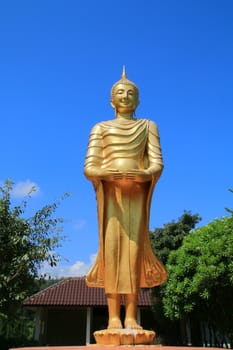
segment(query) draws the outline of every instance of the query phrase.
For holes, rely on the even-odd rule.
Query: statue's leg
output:
[[[122,328],[122,324],[120,318],[120,294],[106,294],[108,306],[109,319],[108,322],[108,329],[117,329]]]
[[[125,319],[124,324],[125,328],[132,329],[142,329],[142,328],[137,322],[137,306],[138,294],[126,294],[125,297]]]

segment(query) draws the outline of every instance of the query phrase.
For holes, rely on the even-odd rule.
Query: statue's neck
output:
[[[116,117],[117,119],[122,120],[130,120],[135,118],[133,118],[133,114],[132,112],[128,113],[125,113],[117,112]]]

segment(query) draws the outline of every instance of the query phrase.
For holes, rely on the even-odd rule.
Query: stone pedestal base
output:
[[[94,335],[95,340],[98,345],[146,345],[151,344],[155,336],[155,332],[153,331],[141,329],[107,329],[103,330],[95,331],[93,335]]]
[[[48,346],[44,347],[42,346],[34,347],[30,347],[12,348],[9,350],[203,350],[203,347],[190,347],[184,346],[181,347],[177,346],[172,346],[150,345],[137,345],[139,346],[131,345],[125,345],[117,346],[119,345],[114,346],[110,345],[109,346],[105,345],[101,345],[93,344],[93,345],[71,346]],[[208,350],[224,350],[221,348],[217,348],[209,347]]]

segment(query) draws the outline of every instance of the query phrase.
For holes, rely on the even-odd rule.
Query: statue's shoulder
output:
[[[150,120],[149,121],[149,130],[150,134],[152,134],[157,137],[159,137],[159,131],[157,125],[154,121]]]
[[[97,127],[104,132],[107,130],[112,129],[110,128],[114,128],[120,123],[116,120],[118,119],[110,119],[112,120],[108,120],[100,122],[97,125]]]
[[[142,124],[143,122],[145,126],[150,134],[153,134],[158,137],[159,135],[159,133],[157,125],[155,122],[149,119],[137,119],[141,121]]]
[[[106,123],[108,123],[108,121],[101,121],[103,122],[99,122],[92,127],[92,132],[91,130],[92,134],[94,132],[100,132],[106,127]]]
[[[143,118],[139,119],[136,120],[143,122],[141,123],[143,123],[147,124],[150,129],[152,128],[153,129],[157,129],[157,124],[153,121],[149,119]]]
[[[157,126],[155,122],[151,120],[143,118],[139,118],[135,119],[129,120],[126,122],[128,123],[122,124],[126,126],[136,125],[146,127],[153,131],[157,131]],[[112,127],[115,127],[119,125],[123,126],[122,125],[117,119],[113,119],[109,120],[103,121],[97,123],[92,129],[92,132],[97,132],[99,133],[103,131]]]
[[[102,121],[97,123],[94,127],[97,128],[101,128],[112,125],[115,121],[116,120],[105,120],[107,121]]]
[[[103,121],[100,123],[98,124],[101,124],[102,127],[110,126],[116,123],[116,119],[111,119],[109,120]]]

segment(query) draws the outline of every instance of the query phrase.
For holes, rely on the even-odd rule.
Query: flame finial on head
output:
[[[126,72],[125,65],[123,65],[122,75],[122,79],[125,79],[123,78],[127,79],[126,74]]]

